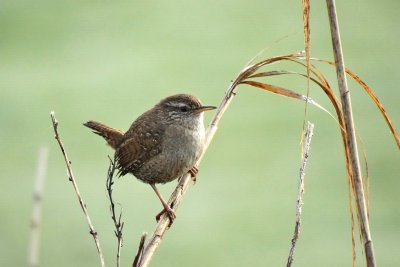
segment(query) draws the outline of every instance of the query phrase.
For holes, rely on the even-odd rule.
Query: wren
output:
[[[115,161],[120,177],[130,173],[143,182],[151,185],[164,207],[163,211],[157,215],[157,221],[163,212],[167,212],[172,224],[176,216],[175,212],[170,208],[157,189],[156,184],[169,182],[189,172],[195,177],[197,173],[196,163],[203,151],[205,139],[205,131],[202,112],[215,109],[215,106],[203,106],[197,97],[187,94],[177,94],[163,99],[151,109],[147,111],[137,118],[126,132],[116,129],[95,121],[89,121],[84,124],[106,140],[109,145],[115,150]]]

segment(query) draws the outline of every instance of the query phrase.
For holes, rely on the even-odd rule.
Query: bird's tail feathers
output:
[[[121,141],[124,134],[124,132],[120,130],[113,128],[101,123],[93,121],[89,121],[85,123],[82,124],[85,126],[93,130],[93,133],[97,134],[103,137],[112,148],[116,149],[116,148],[119,144]]]

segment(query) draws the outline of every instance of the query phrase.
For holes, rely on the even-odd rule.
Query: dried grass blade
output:
[[[304,56],[301,52],[297,54],[292,54],[281,56],[279,56],[265,60],[248,67],[252,69],[251,74],[250,72],[245,75],[238,77],[235,81],[235,86],[240,83],[244,83],[245,78],[254,78],[270,76],[286,74],[295,74],[295,72],[291,72],[283,70],[279,70],[264,72],[252,74],[261,67],[268,64],[273,63],[284,60],[290,61],[300,65],[306,68],[308,66],[299,60],[304,60]],[[340,127],[343,141],[344,144],[346,144],[346,131],[344,125],[344,120],[340,102],[336,96],[327,79],[319,69],[314,65],[310,63],[310,73],[316,78],[310,77],[311,80],[321,87],[321,88],[325,93],[328,97],[335,109]],[[349,156],[347,148],[345,147],[346,164],[346,168],[349,175],[351,178],[352,174],[350,168],[350,164],[348,156]],[[246,71],[244,70],[240,73],[242,74]],[[305,74],[299,74],[303,76]]]
[[[248,66],[243,69],[239,74],[236,79],[232,82],[231,87],[232,88],[237,87],[235,86],[239,84],[243,81],[247,79],[260,68],[266,65],[268,65],[279,61],[292,59],[293,58],[298,58],[302,56],[303,54],[301,53],[299,54],[291,54],[280,56],[270,58]]]
[[[354,73],[348,69],[346,68],[345,70],[348,75],[361,85],[374,102],[384,117],[392,133],[393,137],[394,137],[399,148],[400,148],[400,139],[399,135],[392,122],[384,107],[370,87],[363,81]]]
[[[289,75],[289,74],[302,76],[307,78],[307,75],[296,72],[289,71],[283,70],[274,70],[276,71],[261,72],[250,76],[249,78],[256,78],[272,76],[281,75]],[[335,121],[341,128],[341,126],[337,119],[326,109],[322,106],[320,105],[309,97],[303,95],[299,95],[302,96],[300,100],[304,100],[308,99],[307,103],[314,104],[312,105],[316,106],[330,115]],[[309,77],[309,79],[319,86],[325,91],[329,91],[330,89],[329,84],[321,82],[312,77]],[[283,89],[286,90],[288,89]]]
[[[261,89],[280,95],[300,100],[305,101],[308,103],[313,105],[326,112],[330,115],[333,116],[327,110],[312,99],[308,97],[301,94],[299,94],[291,90],[286,89],[281,87],[269,84],[267,84],[255,81],[243,81],[239,84],[245,84],[260,88]]]
[[[299,94],[295,92],[281,87],[263,83],[255,81],[242,81],[241,84],[245,84],[260,88],[261,89],[280,95],[288,97],[293,98],[300,100],[306,100],[303,98],[307,98],[303,95]]]
[[[384,107],[370,87],[357,75],[353,72],[347,68],[346,67],[345,72],[362,87],[371,98],[374,102],[378,108],[385,119],[399,148],[400,148],[400,139],[399,134],[396,129],[385,109]],[[330,65],[335,66],[335,63],[333,62],[321,59],[313,58],[313,60],[315,60],[326,63]]]

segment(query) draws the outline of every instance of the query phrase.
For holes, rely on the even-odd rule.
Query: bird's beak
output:
[[[216,109],[216,107],[214,106],[202,106],[198,108],[194,111],[197,113],[201,113],[202,112]]]

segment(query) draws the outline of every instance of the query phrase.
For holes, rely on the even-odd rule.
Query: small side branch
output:
[[[290,267],[293,261],[293,258],[297,241],[299,237],[301,224],[301,219],[303,202],[304,188],[305,169],[309,155],[310,148],[313,132],[314,124],[308,122],[306,131],[304,135],[303,151],[299,178],[297,198],[296,205],[296,217],[294,233],[291,242],[291,247],[289,253],[287,264],[287,267]]]
[[[95,242],[99,256],[101,265],[103,267],[105,266],[104,257],[100,244],[97,233],[94,228],[91,220],[85,203],[82,198],[77,184],[73,173],[71,165],[71,161],[69,160],[65,149],[60,136],[58,132],[58,122],[53,111],[50,114],[56,139],[58,143],[64,158],[66,165],[69,181],[71,181],[80,205],[87,221],[90,230],[90,234],[91,234]]]
[[[121,250],[123,243],[122,231],[123,229],[124,224],[121,220],[122,212],[122,210],[118,217],[115,211],[115,205],[112,194],[113,190],[112,186],[113,186],[114,182],[113,179],[116,167],[115,164],[115,159],[114,161],[109,157],[110,161],[110,165],[108,170],[106,186],[107,191],[109,200],[110,202],[110,210],[112,219],[114,223],[115,228],[114,232],[117,238],[118,247],[117,252],[117,267],[121,266],[120,265],[120,258]]]
[[[132,267],[138,267],[141,262],[144,250],[144,246],[147,235],[147,233],[143,233],[141,238],[137,253],[136,254],[135,258],[133,262]]]
[[[39,266],[39,259],[40,237],[40,230],[42,214],[42,207],[43,203],[42,201],[44,182],[47,170],[48,158],[48,148],[44,146],[39,149],[37,169],[34,187],[33,200],[33,207],[31,223],[31,238],[29,250],[28,261],[28,266],[33,267]]]

